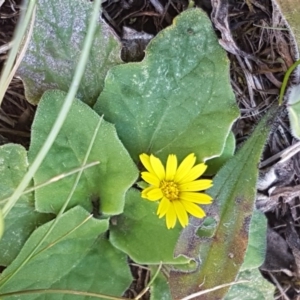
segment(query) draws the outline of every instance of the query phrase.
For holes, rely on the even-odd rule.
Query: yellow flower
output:
[[[212,200],[211,196],[198,192],[212,187],[212,180],[197,180],[205,171],[207,167],[203,162],[194,166],[196,159],[195,154],[191,153],[184,159],[178,167],[176,154],[169,154],[165,168],[159,158],[153,155],[141,154],[140,159],[147,171],[141,173],[142,179],[151,185],[142,191],[142,197],[151,201],[160,201],[157,212],[160,219],[166,215],[166,224],[168,229],[174,228],[178,217],[180,224],[185,228],[188,224],[188,213],[196,217],[201,218],[205,217],[205,212],[196,204],[210,204]]]

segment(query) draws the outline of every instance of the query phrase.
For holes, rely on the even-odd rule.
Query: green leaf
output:
[[[243,280],[248,280],[249,282],[232,286],[224,299],[229,300],[239,299],[240,295],[242,295],[248,300],[259,300],[261,299],[266,300],[273,299],[274,286],[261,276],[258,268],[263,262],[265,258],[266,244],[266,240],[267,220],[264,214],[257,210],[254,210],[251,221],[249,232],[249,238],[248,245],[243,264],[237,277],[236,281]]]
[[[284,19],[286,19],[290,27],[289,29],[292,31],[292,35],[296,42],[298,47],[298,51],[300,51],[300,21],[299,17],[300,11],[300,3],[296,0],[273,0],[274,9],[274,7],[279,8],[281,12],[283,15]]]
[[[22,79],[25,85],[25,92],[27,100],[34,104],[38,103],[43,93],[49,89],[60,89],[67,92],[69,88],[82,48],[88,25],[93,10],[91,1],[73,0],[37,0],[37,6],[34,27],[28,48],[17,73]],[[113,66],[121,63],[120,55],[121,45],[111,28],[99,17],[99,21],[97,27],[92,47],[86,69],[78,91],[77,97],[88,104],[93,105],[103,88],[104,80],[108,70]]]
[[[229,291],[224,300],[240,300],[241,298],[247,300],[274,300],[274,295],[275,287],[269,282],[265,279],[263,277],[260,273],[258,269],[254,269],[250,270],[247,270],[240,272],[238,277],[237,277],[236,281],[245,280],[249,281],[249,283],[242,283],[232,286]]]
[[[207,175],[212,175],[216,174],[223,165],[232,157],[233,157],[235,149],[235,145],[236,143],[234,133],[230,132],[226,140],[223,151],[221,155],[221,156],[214,158],[206,162],[208,166],[208,168],[205,173]]]
[[[239,299],[242,294],[244,298],[248,300],[269,300],[273,299],[274,286],[262,277],[257,267],[261,266],[264,261],[266,252],[266,242],[267,220],[264,214],[258,210],[254,210],[251,221],[249,232],[249,239],[244,261],[241,267],[238,275],[236,281],[245,280],[249,282],[231,286],[231,287],[225,298],[227,300]]]
[[[238,111],[229,78],[229,61],[225,52],[220,46],[207,14],[199,9],[192,9],[182,13],[174,20],[173,25],[160,32],[150,43],[146,51],[146,58],[140,63],[131,63],[114,67],[109,71],[105,81],[105,87],[94,107],[99,114],[104,114],[106,120],[115,124],[118,134],[134,160],[138,162],[138,155],[144,152],[152,153],[165,160],[169,153],[175,153],[181,161],[188,153],[195,153],[199,161],[220,155],[232,124],[238,115]]]
[[[183,253],[188,254],[200,252],[201,265],[198,272],[187,274],[171,273],[170,282],[173,298],[180,298],[200,290],[204,290],[234,281],[243,262],[248,242],[249,227],[254,208],[256,185],[258,173],[257,165],[259,161],[272,122],[275,109],[273,107],[270,112],[262,119],[250,138],[233,158],[227,162],[225,166],[219,171],[214,180],[214,185],[208,192],[214,199],[213,204],[208,208],[207,213],[208,216],[215,219],[216,223],[214,235],[210,238],[204,237],[196,240],[195,232],[201,223],[201,220],[194,220],[194,226],[189,226],[183,231],[177,247],[177,254]],[[204,300],[209,299],[222,299],[229,288],[224,288],[205,294],[200,297]]]
[[[113,245],[126,253],[136,262],[142,264],[158,264],[161,262],[165,264],[184,265],[189,265],[192,269],[195,265],[194,262],[187,258],[182,256],[175,258],[173,253],[181,228],[179,224],[173,229],[170,230],[166,228],[165,219],[159,219],[156,213],[158,203],[142,199],[139,192],[131,188],[126,195],[126,205],[124,211],[124,213],[116,217],[110,228],[110,239]]]
[[[0,257],[0,265],[5,266],[9,265],[17,255],[27,239],[36,227],[50,220],[51,216],[47,214],[43,214],[36,212],[34,206],[33,193],[28,193],[23,195],[9,213],[5,219],[5,230],[0,243],[1,254]],[[28,166],[27,151],[21,145],[13,144],[7,144],[0,147],[0,191],[1,199],[11,196],[11,195],[18,185],[27,170]],[[0,208],[6,203],[4,202],[0,203]]]
[[[112,296],[122,296],[122,295],[130,285],[132,281],[132,276],[127,261],[127,256],[123,253],[112,246],[109,241],[103,238],[99,238],[92,246],[84,258],[71,271],[58,281],[56,281],[49,289],[63,289],[77,291],[75,290],[104,294]],[[74,300],[75,295],[53,294],[47,294],[47,300]],[[80,296],[76,295],[76,299],[91,299],[88,297]],[[41,300],[45,299],[45,293],[36,298]]]
[[[91,212],[92,208],[92,202],[99,201],[100,211],[104,214],[118,214],[123,212],[125,193],[134,182],[138,175],[136,167],[117,136],[114,126],[102,120],[98,133],[87,162],[100,161],[100,164],[91,168],[85,169],[68,207],[72,207],[79,204]],[[70,171],[81,166],[88,147],[100,118],[92,109],[82,102],[75,99],[62,128],[53,145],[34,177],[35,185],[42,183],[59,174]],[[44,94],[38,107],[32,127],[31,143],[28,155],[29,161],[33,160],[48,135],[65,97],[65,93],[60,91],[49,91]],[[36,190],[36,207],[38,211],[57,213],[67,198],[75,179],[76,174]]]
[[[267,223],[267,219],[263,213],[255,209],[252,216],[250,225],[249,234],[249,239],[247,248],[243,264],[241,267],[240,271],[249,270],[254,269],[252,268],[257,268],[262,265],[265,259],[266,249],[266,245]]]
[[[198,236],[203,238],[205,237],[209,237],[209,238],[213,237],[214,234],[217,226],[218,224],[216,220],[214,218],[210,217],[206,217],[203,221],[203,222],[201,226],[197,232],[197,234]]]
[[[288,103],[287,107],[289,118],[291,129],[293,136],[297,138],[298,139],[300,139],[300,85],[295,85],[290,88],[287,103]]]
[[[28,240],[18,256],[9,267],[4,270],[0,277],[0,296],[4,293],[29,289],[45,289],[50,288],[53,284],[62,280],[78,266],[90,250],[99,235],[108,229],[108,220],[98,220],[90,217],[90,214],[82,208],[78,206],[65,213],[60,219],[49,235],[28,262],[24,263],[29,255],[33,252],[40,241],[46,234],[53,221],[49,222],[35,230]]]
[[[295,138],[300,139],[300,103],[300,84],[295,84],[297,85],[293,85],[288,89],[287,96],[287,106],[286,106],[288,111],[290,124],[292,133]],[[279,104],[280,106],[285,95],[286,89],[290,75],[295,71],[294,74],[298,74],[299,70],[300,60],[298,60],[292,64],[289,68],[285,74],[282,85],[280,89],[279,100]]]
[[[150,288],[150,299],[153,300],[172,300],[172,299],[168,282],[165,275],[161,272],[160,272],[154,281]],[[156,273],[157,267],[150,266],[151,272],[151,277]]]
[[[4,220],[3,215],[1,209],[0,212],[0,241],[3,235],[4,229]]]

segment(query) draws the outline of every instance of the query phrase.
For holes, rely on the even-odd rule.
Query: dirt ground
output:
[[[231,81],[242,116],[236,122],[233,129],[238,147],[249,135],[257,122],[273,102],[277,101],[284,74],[295,59],[295,53],[290,41],[290,35],[279,13],[274,10],[271,0],[237,0],[233,1],[197,0],[194,4],[204,9],[211,18],[217,34],[219,38],[228,41],[224,44],[231,62]],[[273,127],[260,166],[260,180],[258,186],[257,206],[266,214],[269,223],[266,260],[261,269],[262,274],[276,286],[276,299],[300,299],[300,222],[300,165],[299,154],[290,152],[297,146],[297,141],[291,135],[286,111],[283,107]],[[143,57],[143,51],[151,35],[155,36],[158,32],[172,23],[173,18],[188,7],[188,0],[103,0],[103,17],[113,28],[123,41],[124,47],[122,55],[125,61],[140,61]],[[21,144],[28,148],[30,139],[30,128],[36,109],[26,101],[22,83],[18,78],[14,78],[7,91],[0,112],[0,145],[10,142]],[[21,0],[5,0],[3,4],[0,0],[0,72],[7,57],[7,53],[11,46],[12,37],[19,13]],[[149,278],[149,271],[131,263],[135,280],[125,295],[132,298],[143,289]],[[129,41],[134,33],[129,32],[127,27],[145,35],[140,35],[133,46]],[[275,179],[271,182],[266,180],[269,173],[275,173]],[[212,2],[220,7],[217,15],[212,9]],[[142,299],[149,299],[149,295],[145,294]]]

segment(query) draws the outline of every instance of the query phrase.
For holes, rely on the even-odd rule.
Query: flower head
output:
[[[142,197],[151,201],[160,201],[157,212],[159,218],[166,216],[166,224],[168,229],[172,228],[176,225],[177,217],[180,223],[185,228],[188,224],[188,213],[196,217],[201,218],[205,217],[205,211],[197,204],[210,204],[212,200],[211,196],[198,192],[212,187],[212,180],[197,180],[205,171],[207,167],[204,163],[195,165],[196,159],[195,154],[191,153],[178,166],[176,154],[169,154],[165,168],[159,158],[153,155],[141,154],[140,159],[147,171],[141,173],[142,179],[150,185],[142,191]]]

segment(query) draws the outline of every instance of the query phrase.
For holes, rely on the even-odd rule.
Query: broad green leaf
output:
[[[198,272],[186,274],[178,273],[171,273],[170,280],[171,290],[173,298],[177,299],[183,297],[200,290],[204,290],[234,281],[243,262],[248,242],[249,227],[254,207],[256,187],[258,172],[257,165],[260,159],[261,154],[273,120],[274,108],[272,108],[270,112],[262,119],[252,135],[238,152],[218,173],[214,179],[214,185],[208,192],[214,199],[214,203],[207,209],[207,215],[216,220],[216,224],[214,235],[210,238],[206,236],[197,240],[195,233],[197,227],[201,224],[201,220],[197,223],[184,229],[178,244],[176,253],[181,254],[200,253],[201,264]],[[201,296],[202,300],[211,299],[222,299],[229,288],[224,288],[206,294]]]
[[[37,5],[35,21],[33,31],[28,48],[17,73],[22,79],[25,85],[25,92],[27,100],[36,105],[45,91],[51,89],[59,89],[67,92],[70,86],[74,71],[79,59],[91,14],[92,14],[92,4],[90,1],[78,0],[38,0]],[[99,16],[99,20],[94,38],[93,44],[85,72],[78,91],[77,97],[88,104],[93,105],[103,88],[104,83],[104,79],[108,70],[113,66],[121,63],[120,54],[121,44],[117,39],[112,29]]]
[[[128,264],[126,255],[112,246],[109,241],[103,238],[99,238],[92,246],[84,258],[67,274],[58,281],[56,281],[51,285],[50,289],[60,289],[98,293],[114,296],[122,296],[122,295],[130,285],[132,281],[132,276]],[[75,295],[55,294],[47,294],[47,300],[74,300]],[[76,299],[81,300],[91,298],[76,295]],[[42,294],[35,299],[45,300],[45,294]]]
[[[265,259],[266,249],[266,244],[267,224],[267,220],[264,214],[258,210],[254,210],[251,220],[249,232],[249,237],[248,244],[245,256],[244,261],[239,271],[249,270],[260,267],[263,263]]]
[[[287,107],[291,129],[292,133],[295,138],[300,139],[300,91],[299,78],[300,74],[299,63],[300,61],[298,60],[290,67],[286,73],[280,92],[279,102],[281,105],[287,85],[289,76],[290,76],[291,72],[295,70],[294,75],[294,82],[298,84],[294,84],[289,87],[287,95]],[[297,0],[273,0],[274,9],[279,9],[283,16],[283,19],[285,19],[289,28],[290,38],[290,43],[291,53],[294,60],[299,59],[300,45],[300,2]]]
[[[260,273],[258,269],[253,269],[251,270],[247,270],[240,272],[236,280],[238,281],[245,280],[249,281],[249,283],[242,283],[232,286],[229,291],[224,300],[239,300],[243,299],[248,300],[274,300],[274,295],[275,287],[269,282],[265,279],[263,277]]]
[[[273,0],[274,4],[278,7],[283,15],[283,16],[287,21],[298,46],[298,52],[300,48],[300,17],[299,19],[300,11],[300,4],[298,0]]]
[[[27,239],[36,227],[50,220],[51,216],[47,214],[43,214],[36,212],[34,206],[33,193],[29,193],[22,196],[9,213],[5,219],[5,230],[1,240],[0,241],[0,265],[5,266],[9,265],[17,255]],[[26,172],[28,167],[27,152],[21,145],[13,144],[7,144],[0,147],[0,201],[10,196],[16,188]],[[4,202],[0,203],[0,208],[5,204]]]
[[[249,282],[231,286],[231,287],[226,295],[225,299],[228,300],[240,299],[241,294],[244,298],[248,300],[268,300],[274,299],[273,295],[274,291],[274,286],[265,279],[263,278],[258,269],[264,261],[266,252],[266,240],[267,220],[264,214],[257,210],[254,210],[249,231],[249,240],[244,260],[236,280],[238,281],[243,280],[247,280]]]
[[[142,264],[158,264],[161,262],[165,264],[184,265],[194,266],[194,262],[187,258],[182,256],[175,258],[173,253],[181,228],[179,224],[172,230],[167,229],[164,218],[160,220],[156,214],[158,204],[141,198],[140,194],[141,193],[131,188],[126,195],[126,204],[124,209],[124,213],[116,217],[110,228],[110,239],[113,245],[126,253],[136,262]]]
[[[216,174],[221,167],[234,155],[236,141],[235,140],[234,133],[230,132],[226,140],[223,151],[221,155],[221,156],[214,158],[206,162],[208,166],[208,170],[204,173],[207,175],[212,175]]]
[[[146,58],[140,63],[130,63],[112,68],[106,77],[104,89],[93,108],[100,114],[104,114],[106,120],[115,124],[118,134],[134,160],[138,162],[138,155],[144,152],[154,154],[164,159],[171,153],[175,153],[181,161],[188,153],[195,153],[199,161],[220,155],[232,124],[238,115],[238,111],[229,78],[229,61],[225,52],[220,46],[207,14],[199,9],[191,9],[182,13],[174,20],[173,25],[160,32],[150,43],[146,50]]]
[[[0,241],[3,235],[4,229],[4,221],[2,212],[0,209]]]
[[[217,226],[218,224],[216,220],[214,218],[210,217],[206,217],[203,221],[203,222],[201,226],[197,232],[197,234],[198,236],[203,238],[205,237],[209,237],[209,238],[213,237],[214,234]]]
[[[70,210],[63,215],[44,242],[27,263],[23,264],[27,258],[35,249],[38,244],[47,232],[53,221],[49,222],[35,230],[26,243],[18,256],[9,267],[4,270],[0,277],[0,297],[4,293],[29,289],[45,289],[49,288],[55,283],[63,279],[77,267],[88,253],[100,234],[107,230],[108,226],[108,220],[98,220],[90,217],[90,214],[82,208],[78,206]]]
[[[298,139],[300,139],[300,85],[293,85],[289,90],[288,98],[287,103],[287,107],[289,118],[291,129],[293,136],[297,138]]]
[[[166,276],[161,272],[160,272],[154,281],[150,288],[150,299],[153,300],[172,300],[172,299],[168,282]],[[150,267],[151,273],[151,279],[154,273],[155,274],[157,267],[152,267],[154,266]]]
[[[118,138],[113,125],[101,120],[101,124],[87,162],[101,161],[99,165],[85,169],[68,207],[72,207],[79,204],[91,212],[92,208],[92,202],[98,202],[102,214],[118,214],[123,212],[125,193],[137,178],[137,169],[124,147]],[[59,174],[70,171],[81,166],[88,147],[100,118],[93,110],[84,103],[75,99],[65,122],[51,149],[34,177],[35,185],[42,183]],[[44,94],[38,107],[32,127],[31,145],[28,153],[29,161],[33,160],[48,135],[65,97],[65,93],[61,91],[49,91]],[[72,188],[76,174],[36,190],[36,207],[38,211],[58,213]]]
[[[291,129],[291,131],[295,138],[300,139],[300,85],[296,84],[289,87],[287,94],[287,107]],[[284,98],[290,75],[294,72],[294,74],[298,74],[298,78],[299,76],[299,70],[300,60],[298,60],[292,64],[289,68],[285,74],[282,85],[280,89],[279,100],[279,105],[281,105]]]

